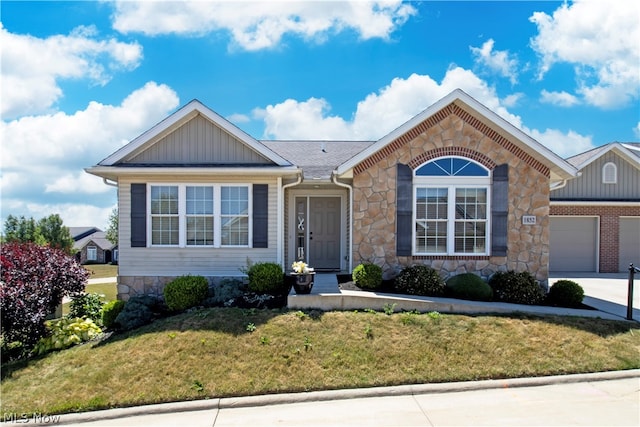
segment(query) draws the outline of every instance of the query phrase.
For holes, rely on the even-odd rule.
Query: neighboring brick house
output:
[[[566,159],[580,171],[580,176],[569,181],[563,186],[551,192],[551,263],[550,267],[552,271],[576,271],[608,273],[613,272],[627,272],[630,262],[640,266],[640,144],[613,142]]]
[[[73,250],[76,250],[76,260],[82,264],[92,263],[95,264],[103,264],[117,262],[117,255],[118,253],[117,246],[106,239],[106,234],[96,227],[70,227],[70,233],[74,240]]]
[[[530,271],[543,285],[549,278],[549,197],[551,189],[578,175],[576,168],[462,91],[457,89],[378,141],[257,141],[199,102],[191,102],[87,171],[118,185],[120,252],[118,290],[121,300],[140,293],[161,294],[165,284],[174,277],[186,274],[205,275],[213,282],[223,277],[240,275],[248,260],[277,262],[287,269],[294,260],[303,259],[318,271],[350,271],[361,262],[373,262],[383,267],[386,277],[391,277],[407,264],[425,264],[437,269],[444,277],[468,271],[487,277],[499,270]]]

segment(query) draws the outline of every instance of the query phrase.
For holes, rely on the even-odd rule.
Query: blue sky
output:
[[[257,139],[310,139],[377,140],[454,89],[459,87],[564,158],[612,141],[640,141],[640,1],[589,1],[569,2],[486,1],[386,2],[187,2],[83,1],[61,2],[2,1],[0,37],[1,60],[1,220],[10,214],[39,218],[58,212],[68,226],[104,225],[116,201],[116,190],[82,171],[93,165],[195,97]]]

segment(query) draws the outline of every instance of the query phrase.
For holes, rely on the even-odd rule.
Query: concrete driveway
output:
[[[585,294],[584,303],[601,311],[625,318],[627,313],[628,283],[628,273],[593,273],[561,272],[557,273],[551,272],[549,280],[549,286],[561,279],[566,279],[574,281],[583,287]],[[633,319],[640,322],[640,273],[636,273],[634,283],[633,308]]]

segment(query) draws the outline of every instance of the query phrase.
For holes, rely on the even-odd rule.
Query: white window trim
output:
[[[430,160],[414,170],[413,184],[412,219],[412,253],[417,256],[486,256],[490,254],[491,246],[491,173],[488,169],[488,176],[479,177],[475,176],[432,176],[416,175],[416,171],[420,169],[423,165],[441,158]],[[486,189],[487,193],[485,227],[485,251],[476,253],[462,252],[455,252],[455,188],[481,188]],[[418,252],[416,245],[416,232],[417,212],[416,205],[418,188],[448,188],[447,225],[447,252]],[[484,166],[468,158],[455,156],[444,156],[447,157],[456,157],[476,163],[486,169]]]
[[[98,259],[97,246],[93,245],[89,246],[87,246],[87,261],[97,261]],[[90,257],[90,252],[91,252],[95,255],[92,257]]]
[[[253,198],[252,184],[244,183],[176,183],[154,182],[152,183],[147,183],[147,206],[146,210],[148,219],[147,224],[147,246],[155,248],[187,248],[191,249],[206,248],[251,248],[253,240],[252,232],[253,210]],[[186,206],[186,187],[213,187],[214,206],[213,213],[214,245],[186,245],[186,225],[187,221]],[[157,245],[152,243],[151,187],[157,186],[178,186],[178,202],[179,236],[177,245]],[[221,240],[221,187],[248,187],[248,245],[222,245]]]
[[[603,165],[602,170],[602,183],[605,184],[617,184],[617,165],[612,162],[608,162]],[[613,170],[613,180],[609,180],[607,176],[606,169],[608,168],[612,168]]]

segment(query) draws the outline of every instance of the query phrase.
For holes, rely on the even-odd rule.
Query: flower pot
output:
[[[310,273],[296,274],[292,274],[295,280],[293,286],[297,294],[309,294],[311,291],[314,283],[313,281],[314,277],[314,273]]]

